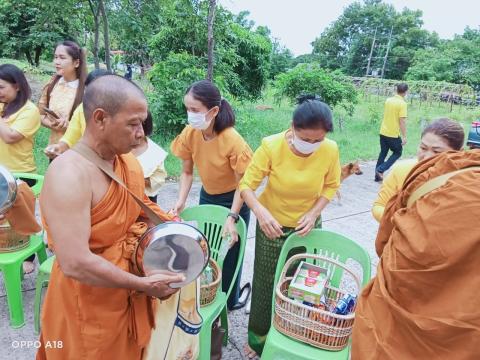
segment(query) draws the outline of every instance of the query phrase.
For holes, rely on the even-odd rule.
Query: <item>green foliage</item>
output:
[[[408,70],[405,77],[410,80],[421,80],[442,81],[466,84],[477,87],[480,86],[480,30],[475,30],[467,28],[462,36],[456,36],[455,39],[442,41],[438,47],[417,51],[413,60],[413,64]]]
[[[171,53],[165,60],[156,63],[148,74],[149,79],[154,88],[153,92],[148,93],[149,105],[151,111],[154,117],[156,131],[178,131],[185,123],[186,117],[183,102],[183,96],[186,90],[191,83],[205,78],[205,66],[198,57],[193,56],[186,53]]]
[[[251,31],[251,23],[245,20],[246,13],[236,16],[219,6],[216,12],[214,28],[215,46],[215,63],[214,74],[223,78],[227,89],[232,95],[242,98],[255,98],[260,96],[261,92],[267,81],[270,68],[270,56],[272,49],[266,28],[257,32]],[[192,56],[200,58],[199,62],[206,69],[207,45],[207,29],[208,1],[174,0],[162,8],[161,26],[159,31],[151,37],[149,44],[150,54],[154,61],[164,61],[172,53],[188,53]]]
[[[363,3],[356,2],[346,7],[342,15],[327,28],[313,43],[314,48],[313,53],[318,55],[320,63],[324,66],[333,69],[341,69],[344,73],[354,76],[361,76],[365,74],[375,30],[376,28],[376,46],[373,53],[374,58],[371,64],[371,69],[380,70],[383,64],[383,57],[386,51],[390,31],[392,28],[392,41],[385,74],[387,78],[401,79],[411,63],[416,50],[435,45],[438,40],[438,36],[420,28],[423,24],[421,11],[413,11],[406,8],[398,13],[391,4],[386,4],[379,0],[367,0]]]
[[[339,106],[345,109],[350,115],[353,111],[353,106],[357,100],[357,93],[351,81],[339,71],[329,71],[321,68],[319,64],[313,63],[309,64],[299,64],[293,69],[285,73],[278,75],[275,84],[277,91],[276,96],[277,100],[286,97],[292,102],[302,93],[307,93],[320,95],[323,101],[333,107]]]
[[[81,23],[78,17],[78,8],[75,1],[71,0],[66,0],[61,2],[53,0],[1,0],[0,5],[0,42],[2,45],[0,48],[0,56],[4,56],[18,58],[25,56],[29,63],[38,67],[42,53],[46,50],[51,53],[55,43],[61,40],[71,38],[76,38],[81,32]],[[71,15],[65,17],[65,9],[69,9]]]
[[[277,75],[286,71],[293,67],[293,63],[294,59],[292,52],[288,49],[280,44],[275,38],[272,44],[271,64],[269,78],[274,80]]]
[[[148,44],[152,36],[158,32],[162,25],[161,21],[164,8],[169,2],[160,0],[156,1],[146,1],[138,0],[134,1],[128,0],[111,0],[107,4],[109,7],[109,21],[111,29],[112,43],[118,48],[126,52],[124,59],[126,63],[137,63],[143,65],[151,64],[151,59]]]

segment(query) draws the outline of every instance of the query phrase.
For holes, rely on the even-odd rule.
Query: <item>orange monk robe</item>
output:
[[[72,359],[129,359],[141,359],[143,350],[148,343],[154,323],[150,299],[143,294],[137,294],[125,289],[96,287],[87,285],[68,277],[63,274],[57,262],[54,263],[42,312],[42,329],[40,339],[42,345],[37,354],[37,359],[59,360]],[[105,196],[91,211],[91,236],[89,240],[89,246],[92,252],[104,258],[124,271],[129,271],[130,266],[129,260],[134,248],[134,239],[144,231],[136,220],[141,214],[141,209],[132,197],[124,188],[112,181]],[[170,220],[169,216],[164,213],[144,196],[144,180],[141,166],[132,154],[118,156],[115,161],[115,172],[133,193],[140,197],[165,220]],[[56,244],[50,242],[50,246],[54,249]]]
[[[412,170],[402,189],[388,204],[382,220],[376,242],[377,251],[380,258],[376,276],[362,292],[357,308],[352,343],[352,360],[363,359],[399,360],[408,359],[451,360],[478,359],[480,348],[480,227],[480,170],[473,170],[455,175],[443,186],[431,192],[415,202],[411,208],[406,208],[407,201],[412,192],[428,180],[444,173],[467,167],[480,165],[480,150],[465,152],[448,152],[421,163]]]

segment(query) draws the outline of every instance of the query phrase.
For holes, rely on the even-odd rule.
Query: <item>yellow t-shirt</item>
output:
[[[50,101],[47,107],[52,110],[57,114],[62,117],[69,119],[69,115],[73,105],[79,83],[78,79],[67,83],[62,76],[55,85],[50,94]],[[38,104],[41,115],[45,115],[43,108],[47,106],[47,91],[49,84],[47,84],[44,88]],[[63,135],[65,131],[59,131],[51,129],[50,131],[49,144],[56,144]]]
[[[10,128],[15,130],[24,136],[23,139],[13,144],[7,144],[0,139],[0,163],[13,172],[32,172],[36,171],[36,167],[33,154],[34,136],[40,127],[40,116],[38,108],[31,101],[27,101],[25,105],[20,110],[3,120]],[[0,112],[3,111],[3,104],[0,104]]]
[[[400,191],[408,174],[414,166],[418,163],[417,159],[408,159],[397,162],[393,165],[390,172],[388,174],[384,179],[377,198],[374,203],[372,209],[372,213],[375,219],[380,222],[384,212],[386,204],[394,195]]]
[[[397,138],[400,134],[400,125],[399,118],[407,118],[407,104],[403,97],[399,95],[396,95],[387,99],[384,106],[384,115],[383,120],[381,125],[380,134],[388,137],[392,137]]]
[[[71,148],[77,143],[82,136],[84,132],[86,127],[86,123],[84,115],[83,104],[81,103],[75,110],[70,121],[66,131],[62,138],[59,140],[65,143]]]
[[[188,124],[181,133],[171,142],[171,150],[174,155],[185,160],[193,159],[194,164],[197,169],[204,188],[207,193],[212,195],[225,193],[235,190],[238,186],[235,174],[242,176],[251,160],[253,152],[240,134],[232,127],[226,129],[217,136],[211,140],[205,140],[201,131],[194,129]]]
[[[251,162],[238,188],[242,191],[248,189],[255,191],[260,185],[264,178],[268,176],[268,181],[264,190],[258,200],[269,210],[272,215],[282,226],[291,227],[296,227],[298,221],[306,212],[310,210],[318,199],[323,196],[330,200],[336,193],[340,185],[340,172],[339,152],[337,145],[333,140],[325,139],[317,150],[308,157],[302,157],[294,154],[287,143],[286,131],[264,138],[261,145],[256,151]]]

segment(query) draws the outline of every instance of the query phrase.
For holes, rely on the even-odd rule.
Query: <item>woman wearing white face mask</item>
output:
[[[238,236],[235,223],[242,216],[248,227],[250,211],[241,198],[237,190],[238,184],[251,160],[253,153],[249,146],[238,132],[234,129],[235,117],[230,105],[221,95],[217,87],[209,81],[203,80],[193,84],[187,89],[184,99],[189,123],[182,132],[171,144],[172,153],[183,160],[183,168],[180,180],[179,197],[172,212],[177,215],[183,210],[193,179],[193,166],[197,168],[202,184],[200,195],[200,204],[211,204],[223,206],[230,209],[230,213],[226,220],[224,227],[224,232],[228,232],[236,243],[231,247],[225,259],[222,277],[222,286],[224,290],[228,289],[233,277],[238,257],[239,246],[237,242]],[[228,306],[230,310],[238,303],[241,268],[235,286],[228,301]]]
[[[321,213],[340,186],[340,173],[339,152],[335,142],[326,138],[326,134],[333,130],[332,113],[328,105],[320,101],[313,94],[299,97],[299,104],[294,112],[291,128],[281,133],[264,138],[261,145],[256,151],[250,164],[239,186],[242,197],[257,217],[253,287],[248,333],[249,344],[245,348],[248,359],[261,354],[266,336],[271,325],[271,300],[276,263],[282,247],[287,237],[295,231],[302,235],[308,234],[312,228],[320,226]],[[268,181],[264,190],[257,200],[255,191],[267,176]]]

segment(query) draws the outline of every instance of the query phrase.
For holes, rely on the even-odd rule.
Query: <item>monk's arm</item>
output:
[[[122,270],[106,260],[90,251],[89,243],[91,224],[90,213],[92,197],[91,184],[89,176],[80,170],[73,163],[67,164],[62,158],[52,163],[46,176],[41,196],[42,213],[47,223],[50,235],[53,241],[58,263],[62,271],[66,276],[88,285],[113,288],[122,288],[146,292],[150,294],[159,293],[157,282],[165,282],[165,279],[158,277],[139,277]],[[158,297],[166,296],[161,290]],[[172,282],[167,274],[168,282]],[[173,281],[179,280],[177,275]]]

